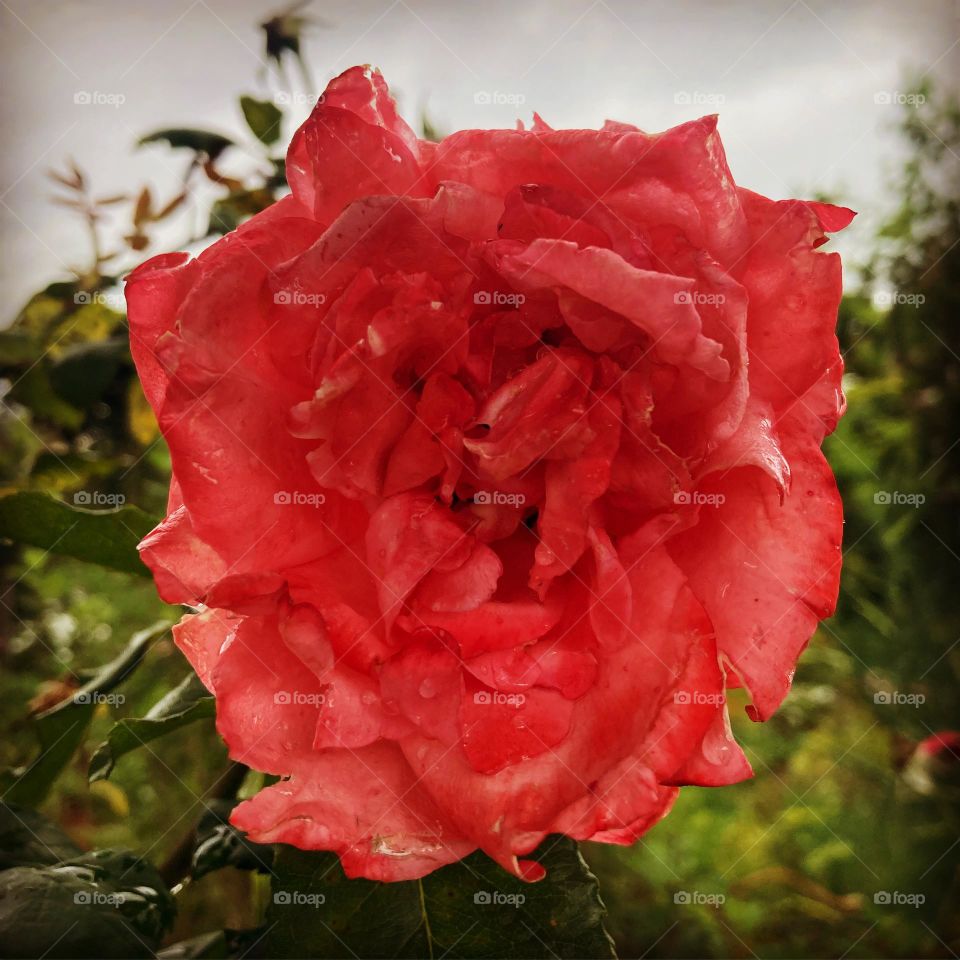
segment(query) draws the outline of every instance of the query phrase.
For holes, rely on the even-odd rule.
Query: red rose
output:
[[[730,733],[724,690],[743,684],[755,719],[768,718],[788,691],[796,659],[819,621],[833,612],[840,566],[841,504],[819,445],[842,411],[841,362],[833,329],[841,290],[839,257],[814,252],[853,212],[819,203],[772,201],[734,186],[712,116],[654,135],[611,121],[600,130],[552,130],[537,116],[532,130],[461,131],[436,144],[419,140],[399,117],[380,75],[355,67],[335,80],[291,144],[286,165],[292,194],[200,254],[155,257],[130,275],[127,293],[135,359],[173,456],[169,516],[140,546],[164,600],[204,606],[177,627],[176,641],[218,700],[218,727],[236,760],[284,778],[237,808],[232,820],[255,840],[337,851],[348,874],[390,881],[420,876],[479,847],[516,875],[537,880],[543,868],[521,859],[549,833],[629,844],[667,812],[681,784],[723,785],[749,777],[751,768]]]

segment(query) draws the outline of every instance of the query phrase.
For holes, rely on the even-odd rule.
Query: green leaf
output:
[[[50,382],[57,394],[75,407],[87,409],[104,394],[113,382],[121,364],[130,361],[128,344],[125,339],[111,339],[98,342],[77,344],[68,349],[50,368]]]
[[[267,189],[240,190],[215,201],[211,208],[207,230],[207,235],[230,233],[246,220],[270,206],[274,201],[273,194]]]
[[[53,326],[72,308],[77,286],[75,282],[54,283],[32,296],[23,307],[14,322],[11,329],[24,332],[37,340],[38,344],[43,343]]]
[[[262,873],[269,873],[274,856],[274,847],[253,843],[228,822],[229,815],[236,803],[235,799],[213,800],[208,806],[197,827],[197,843],[192,856],[191,875],[196,880],[209,873],[229,866],[244,870],[256,870]]]
[[[263,144],[270,146],[280,138],[283,115],[281,110],[274,104],[269,101],[261,101],[245,95],[240,98],[240,104],[246,121],[250,129]]]
[[[30,363],[39,358],[43,347],[35,336],[31,336],[27,331],[15,329],[0,330],[0,366],[17,365]]]
[[[97,705],[137,667],[151,644],[169,630],[170,623],[161,622],[135,634],[125,649],[113,660],[100,669],[95,676],[66,700],[36,717],[35,723],[40,746],[39,755],[25,768],[8,775],[2,784],[5,801],[35,807],[43,800],[53,782],[72,757],[84,738]]]
[[[49,421],[61,428],[71,431],[79,430],[85,419],[84,413],[66,402],[55,391],[50,380],[49,363],[37,363],[16,379],[7,399],[26,407],[34,418]]]
[[[124,315],[99,297],[105,296],[99,291],[95,293],[85,292],[76,294],[74,307],[59,317],[48,333],[47,351],[52,358],[59,359],[71,348],[81,344],[96,343],[105,340],[117,331],[123,341],[128,341],[126,331],[118,331],[118,327],[123,323]]]
[[[0,802],[0,871],[19,866],[38,866],[54,864],[80,855],[82,851],[73,842],[62,829],[34,810]]]
[[[175,913],[174,901],[154,867],[128,851],[99,850],[54,865],[38,867],[22,866],[0,872],[0,938],[4,957],[152,957],[163,934],[172,924]]]
[[[88,776],[91,782],[108,778],[119,758],[149,742],[200,719],[213,717],[215,713],[215,701],[194,673],[162,697],[142,718],[124,718],[114,725],[91,759]]]
[[[215,159],[228,147],[235,143],[231,139],[215,132],[189,128],[170,128],[160,130],[140,138],[136,144],[141,146],[157,142],[167,142],[171,148],[186,148],[198,153],[206,154],[210,159]]]
[[[442,868],[419,881],[387,883],[347,879],[333,854],[301,851],[287,846],[279,847],[274,866],[273,898],[267,914],[267,955],[274,957],[440,958],[543,957],[613,958],[613,945],[602,924],[605,913],[596,882],[571,839],[549,836],[533,856],[549,870],[546,879],[532,885],[517,880],[479,851],[461,862]]]
[[[29,412],[25,411],[18,416],[8,406],[6,409],[0,408],[0,449],[4,449],[4,455],[0,459],[0,487],[17,486],[24,482],[43,447],[42,441],[30,425],[31,421]]]
[[[0,498],[0,537],[118,570],[143,576],[151,575],[140,559],[136,548],[138,542],[159,522],[138,508],[126,506],[113,510],[93,511],[75,508],[46,494],[35,492],[18,492]],[[74,498],[93,498],[89,491],[80,491]]]

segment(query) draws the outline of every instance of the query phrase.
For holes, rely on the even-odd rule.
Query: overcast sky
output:
[[[736,181],[775,198],[829,192],[862,213],[838,248],[855,257],[868,249],[871,232],[890,201],[885,188],[903,149],[893,134],[897,101],[909,77],[929,72],[943,84],[960,75],[960,1],[744,0],[740,2],[629,2],[625,0],[316,0],[306,11],[321,21],[308,34],[304,50],[317,86],[356,62],[379,65],[412,122],[425,110],[439,129],[509,126],[537,110],[553,127],[596,126],[609,116],[654,131],[704,113],[719,112],[721,132]],[[159,195],[170,196],[183,170],[183,160],[160,147],[134,151],[137,136],[163,126],[203,126],[243,139],[244,129],[236,101],[241,92],[268,98],[283,89],[275,73],[263,69],[260,21],[283,5],[262,0],[0,0],[3,153],[0,159],[0,270],[5,292],[3,326],[23,298],[88,255],[84,227],[47,201],[51,191],[43,173],[69,155],[88,171],[103,194],[153,183]],[[239,151],[229,161],[238,168],[253,161]],[[76,103],[77,94],[89,93],[92,103]],[[172,245],[184,231],[182,224],[168,238]]]

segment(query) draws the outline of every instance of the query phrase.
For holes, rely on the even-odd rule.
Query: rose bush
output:
[[[380,74],[356,67],[334,80],[289,147],[287,170],[291,194],[200,254],[156,256],[129,275],[127,293],[134,358],[172,455],[169,515],[140,545],[164,600],[198,607],[176,628],[176,641],[217,700],[218,727],[236,760],[282,778],[236,809],[232,820],[255,840],[337,851],[347,874],[391,881],[418,877],[479,847],[513,873],[533,881],[543,869],[523,857],[549,833],[628,844],[665,814],[683,784],[724,785],[750,776],[749,763],[731,736],[724,691],[742,684],[754,719],[767,719],[788,691],[797,656],[837,598],[842,506],[819,444],[842,412],[841,362],[833,329],[841,290],[839,257],[815,251],[853,212],[820,203],[770,200],[734,185],[712,116],[654,135],[615,121],[597,130],[552,130],[537,116],[531,130],[462,130],[436,143],[419,140],[398,115]]]

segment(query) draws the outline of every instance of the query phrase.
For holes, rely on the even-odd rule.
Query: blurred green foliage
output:
[[[957,754],[928,755],[916,746],[936,732],[960,728],[956,693],[960,662],[960,608],[955,597],[960,548],[958,404],[960,397],[960,220],[957,207],[960,116],[956,103],[939,101],[926,89],[924,105],[906,108],[902,129],[913,150],[898,189],[903,205],[877,238],[877,256],[863,268],[864,288],[844,298],[838,330],[847,365],[848,414],[826,446],[846,503],[845,571],[839,612],[820,632],[801,661],[791,697],[766,726],[746,721],[741,697],[730,704],[735,726],[758,775],[748,783],[721,790],[685,788],[672,814],[633,848],[585,847],[610,912],[608,925],[622,957],[940,957],[960,952]],[[132,197],[93,199],[87,179],[75,166],[55,178],[93,236],[93,262],[35,295],[0,337],[0,498],[26,490],[95,509],[125,503],[156,517],[164,513],[170,461],[134,374],[117,282],[126,255],[144,256],[154,224],[177,214],[200,177],[220,186],[206,236],[227,231],[277,198],[285,188],[277,156],[282,116],[272,103],[244,96],[241,107],[262,160],[244,180],[225,177],[216,164],[233,142],[210,131],[164,130],[143,138],[189,157],[182,193],[161,204],[147,187]],[[189,674],[167,633],[150,646],[115,698],[94,704],[88,729],[40,808],[80,848],[127,848],[155,863],[180,906],[168,942],[215,932],[194,945],[213,951],[239,950],[247,941],[231,931],[254,928],[264,916],[267,890],[258,851],[246,850],[221,818],[231,798],[254,790],[263,779],[229,764],[206,708],[181,718],[193,701],[158,706],[152,717],[173,715],[169,733],[129,752],[122,731],[150,723],[141,719]],[[1,768],[25,768],[37,752],[37,718],[72,696],[139,631],[178,614],[158,600],[149,578],[83,562],[54,529],[45,539],[0,541]],[[131,213],[123,247],[112,250],[98,233],[105,207],[124,202]],[[298,59],[296,17],[264,23],[277,63],[285,51]],[[88,784],[89,763],[117,721],[126,721],[115,734],[115,768]]]

